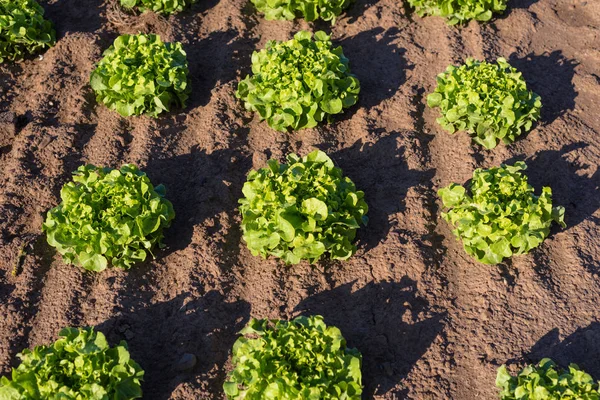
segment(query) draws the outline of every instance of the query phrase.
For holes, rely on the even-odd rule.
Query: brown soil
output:
[[[96,325],[113,342],[127,338],[132,355],[146,369],[145,394],[148,399],[222,399],[222,386],[235,333],[252,317],[289,318],[304,313],[324,315],[327,322],[339,326],[350,344],[364,355],[365,399],[496,399],[494,382],[497,365],[508,362],[513,369],[548,355],[564,366],[573,361],[600,379],[600,241],[599,236],[600,178],[600,3],[596,0],[512,0],[505,15],[484,26],[473,22],[461,29],[450,27],[440,18],[419,19],[395,0],[358,0],[336,24],[264,21],[245,0],[203,0],[191,10],[166,19],[147,14],[122,20],[107,3],[96,0],[50,0],[41,2],[58,29],[59,42],[42,57],[0,67],[0,129],[0,374],[18,364],[17,351],[54,340],[61,326]],[[359,252],[349,261],[287,267],[276,261],[253,257],[241,242],[237,204],[247,172],[292,151],[304,154],[315,148],[324,149],[368,197],[371,223],[359,233]],[[164,183],[178,216],[157,259],[128,271],[112,270],[93,275],[66,264],[46,243],[40,229],[46,211],[58,203],[60,188],[80,163],[117,167],[124,163],[137,163],[156,184]],[[271,39],[288,39],[299,29],[326,29],[343,48],[362,84],[360,103],[331,125],[287,135],[277,133],[245,111],[233,94],[238,80],[249,72],[251,52]],[[474,169],[519,159],[528,161],[530,180],[539,191],[544,184],[553,187],[555,203],[566,207],[568,228],[555,230],[539,249],[494,268],[470,260],[440,216],[436,189],[451,182],[466,182]],[[438,112],[425,107],[424,96],[434,88],[436,74],[470,56],[492,60],[503,55],[524,73],[531,88],[543,97],[543,120],[533,131],[512,145],[485,151],[472,145],[468,134],[448,135],[434,122]],[[188,53],[194,88],[188,107],[155,120],[144,117],[125,119],[97,104],[87,81],[94,64],[119,33],[141,31],[159,33],[164,39],[181,41]],[[191,370],[179,373],[175,368],[183,353],[197,354],[198,364]]]

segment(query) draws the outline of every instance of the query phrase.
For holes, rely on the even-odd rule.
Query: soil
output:
[[[357,0],[333,27],[326,23],[264,21],[245,0],[204,0],[184,13],[164,19],[151,14],[125,17],[100,0],[41,0],[47,16],[57,24],[59,42],[42,56],[0,67],[0,311],[0,375],[19,363],[16,355],[21,349],[52,342],[63,326],[96,326],[113,343],[126,339],[133,357],[147,370],[143,390],[147,399],[221,399],[232,343],[249,318],[290,318],[302,314],[323,314],[327,323],[340,327],[349,344],[363,352],[364,399],[496,399],[495,369],[505,362],[514,370],[548,356],[564,367],[573,361],[600,380],[600,211],[600,3],[596,0],[510,0],[507,12],[486,25],[473,22],[462,28],[450,27],[440,18],[419,18],[396,0]],[[276,260],[253,257],[241,240],[237,203],[247,171],[290,152],[305,154],[315,148],[325,150],[366,195],[371,223],[359,231],[357,254],[348,261],[286,267]],[[114,167],[133,162],[145,170],[155,184],[164,183],[178,216],[166,235],[166,248],[153,260],[128,271],[110,270],[95,275],[66,264],[46,243],[40,229],[46,212],[59,202],[59,191],[74,169],[84,163]],[[288,40],[298,29],[327,30],[342,47],[363,87],[359,103],[331,124],[290,134],[277,133],[246,111],[233,95],[238,81],[250,71],[250,54],[271,39]],[[555,203],[566,208],[567,229],[556,228],[538,249],[498,266],[481,265],[467,256],[441,216],[436,190],[452,182],[467,182],[474,168],[526,159],[532,185],[552,187]],[[491,61],[502,55],[523,72],[531,89],[541,95],[544,104],[541,123],[514,144],[487,151],[475,146],[465,132],[450,136],[435,123],[438,111],[426,107],[424,97],[434,89],[436,74],[470,56]],[[97,104],[88,82],[93,66],[119,33],[156,32],[168,41],[181,41],[188,54],[194,89],[187,107],[156,119],[140,117],[125,119]],[[197,356],[196,366],[183,372],[178,364],[186,352]]]

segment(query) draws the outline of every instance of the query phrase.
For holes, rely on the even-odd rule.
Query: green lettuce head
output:
[[[319,19],[326,21],[330,21],[334,24],[337,16],[341,14],[343,10],[350,5],[351,0],[255,0],[251,0],[258,10],[264,14],[267,20],[293,20],[297,17],[301,17],[308,21],[313,21]]]
[[[158,13],[167,15],[183,11],[187,7],[197,2],[197,0],[120,0],[120,5],[127,9],[137,8],[143,11],[149,10]]]
[[[437,76],[438,87],[427,98],[428,105],[433,108],[439,107],[442,115],[437,121],[445,130],[452,134],[458,131],[466,131],[473,137],[473,141],[489,149],[495,148],[501,141],[506,144],[514,142],[521,134],[529,131],[540,116],[541,102],[540,96],[528,90],[522,75],[503,58],[498,58],[496,63],[481,62],[470,58],[460,67],[449,66],[444,73]]]
[[[281,164],[275,160],[268,161],[268,167],[249,173],[248,178],[242,189],[244,196],[239,202],[242,221],[243,238],[253,255],[260,255],[265,258],[270,255],[283,259],[287,264],[296,264],[304,259],[314,263],[327,253],[331,259],[346,260],[355,253],[356,247],[352,244],[358,228],[368,222],[366,215],[368,207],[364,200],[364,192],[356,190],[354,183],[348,177],[343,177],[342,172],[325,153],[316,150],[302,158],[292,153],[287,158],[288,164]]]
[[[126,343],[122,341],[119,345],[111,348],[103,334],[90,328],[66,328],[60,331],[58,340],[49,346],[38,346],[31,350],[25,350],[17,356],[21,359],[21,364],[13,370],[11,376],[0,378],[0,400],[101,400],[110,399],[126,400],[142,398],[141,382],[145,373],[138,364],[130,358]]]
[[[253,320],[239,333],[243,335],[234,343],[232,360],[234,368],[224,385],[224,390],[229,400],[310,400],[314,399],[325,400],[360,400],[362,391],[361,354],[355,349],[347,348],[346,343],[339,329],[325,324],[321,316],[299,317],[291,321],[275,320]]]
[[[524,162],[517,162],[513,165],[503,165],[485,170],[481,169],[475,170],[468,192],[465,187],[453,183],[437,191],[447,212],[442,213],[442,217],[454,227],[453,233],[462,241],[465,251],[479,261],[486,264],[498,264],[505,258],[526,253],[540,245],[549,234],[552,222],[556,222],[565,228],[563,207],[552,205],[552,193],[550,187],[544,187],[540,196],[535,196],[533,187],[528,184],[527,176],[522,173],[527,167]]]
[[[310,32],[302,31],[296,34],[292,40],[285,42],[269,41],[264,49],[252,54],[252,74],[240,82],[235,96],[244,101],[246,109],[258,113],[262,121],[266,119],[270,127],[279,131],[296,130],[315,127],[320,121],[329,120],[331,115],[337,114],[356,103],[360,89],[359,81],[350,72],[348,59],[344,55],[341,47],[332,48],[331,38],[321,31],[316,32],[313,40]]]
[[[162,112],[169,111],[172,105],[184,107],[191,90],[188,75],[188,64],[185,52],[180,43],[163,43],[158,35],[139,34],[137,35],[122,35],[117,38],[112,46],[104,52],[104,57],[91,74],[90,83],[96,95],[97,101],[116,111],[124,117],[135,115],[145,114],[156,117]]]
[[[540,361],[538,365],[531,365],[526,367],[515,376],[511,376],[504,365],[499,368],[496,380],[496,385],[501,391],[500,400],[560,400],[596,400],[600,399],[599,385],[591,376],[583,371],[575,364],[571,364],[567,370],[560,369],[552,360],[545,358]]]
[[[128,269],[136,263],[145,260],[155,246],[162,247],[163,229],[168,228],[175,214],[171,203],[165,199],[165,188],[161,185],[154,187],[146,175],[133,165],[124,165],[121,169],[99,168],[92,165],[80,166],[74,174],[73,181],[64,185],[61,191],[62,202],[48,212],[43,228],[47,235],[47,242],[61,253],[67,262],[78,264],[87,270],[102,271],[110,265],[124,269]]]
[[[29,54],[33,54],[45,49],[53,46],[56,41],[56,33],[52,23],[44,18],[44,9],[34,0],[0,0],[0,62],[18,60]]]
[[[471,20],[475,20],[484,22],[490,20],[494,13],[501,13],[506,9],[508,0],[408,0],[409,5],[414,8],[416,13],[421,17],[428,16],[438,16],[446,18],[449,25],[462,24],[469,22]]]

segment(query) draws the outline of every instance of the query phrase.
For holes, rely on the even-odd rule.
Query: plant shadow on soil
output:
[[[381,26],[342,40],[338,43],[342,46],[345,56],[349,59],[350,71],[360,80],[361,90],[358,102],[358,106],[346,111],[341,119],[348,119],[360,106],[368,109],[378,106],[381,102],[394,96],[406,78],[406,70],[411,68],[404,56],[406,49],[398,47],[394,42],[399,38],[400,30],[396,27],[385,30]],[[382,38],[377,39],[378,35]]]
[[[349,23],[351,24],[356,22],[360,19],[365,16],[365,11],[375,5],[380,0],[357,0],[352,2],[348,9],[346,10],[346,14],[341,16],[341,18],[349,18]],[[377,16],[380,17],[380,13],[377,13]]]
[[[185,46],[189,67],[192,90],[186,109],[191,109],[208,104],[212,96],[212,92],[216,86],[225,84],[235,79],[239,74],[243,76],[250,72],[250,56],[258,39],[245,37],[242,33],[234,29],[229,29],[225,31],[213,31],[204,39],[192,42]],[[183,38],[175,38],[180,41]]]
[[[418,296],[416,282],[405,276],[399,282],[387,281],[377,283],[372,282],[353,292],[354,281],[330,290],[313,295],[304,300],[296,307],[296,311],[309,315],[319,314],[324,317],[327,324],[338,327],[347,341],[349,347],[355,347],[363,354],[363,382],[365,386],[363,398],[370,399],[375,395],[382,395],[395,388],[427,350],[444,327],[445,313],[430,312],[428,301]]]
[[[365,143],[361,140],[356,141],[352,146],[330,154],[331,158],[356,185],[357,189],[365,192],[365,199],[369,207],[369,222],[367,226],[358,230],[359,243],[367,251],[373,248],[386,239],[390,230],[394,228],[396,222],[389,219],[392,215],[404,212],[406,207],[405,199],[409,189],[416,186],[428,184],[435,174],[435,170],[422,171],[410,169],[404,157],[405,148],[400,145],[403,136],[397,132],[392,132],[388,134],[382,134],[375,143]],[[327,151],[326,146],[321,145],[321,150]]]
[[[565,220],[568,230],[589,219],[598,224],[600,219],[593,215],[600,207],[600,169],[590,176],[579,173],[580,170],[589,169],[590,165],[585,164],[581,165],[568,159],[578,159],[577,152],[586,148],[590,145],[582,141],[563,146],[560,150],[547,150],[539,152],[533,156],[528,158],[524,155],[516,156],[506,161],[506,164],[512,164],[517,161],[525,161],[528,167],[526,171],[529,182],[535,189],[535,193],[540,193],[543,186],[551,186],[553,205],[565,207]],[[543,283],[553,287],[552,276],[547,266],[551,263],[542,253],[534,250],[534,256],[536,260],[536,271]],[[579,249],[585,268],[594,275],[600,274],[600,269],[594,259],[585,255],[584,249]],[[553,223],[552,232],[558,232],[561,228]]]
[[[82,32],[93,33],[100,29],[105,21],[103,17],[106,13],[106,4],[109,2],[104,2],[100,0],[87,1],[77,0],[62,0],[43,4],[45,11],[44,17],[54,23],[57,34],[57,39],[64,36],[70,32]]]
[[[575,99],[578,95],[573,84],[573,79],[578,62],[575,60],[566,58],[560,50],[556,50],[550,53],[546,52],[542,54],[538,55],[531,53],[524,57],[519,57],[514,54],[509,57],[509,63],[520,71],[527,83],[529,89],[541,96],[542,103],[541,116],[541,122],[548,125],[566,113],[566,112],[575,108]]]
[[[597,380],[600,378],[600,322],[593,322],[586,327],[579,328],[574,332],[561,341],[559,329],[555,328],[551,330],[541,338],[537,342],[528,352],[518,359],[508,360],[508,364],[525,362],[529,364],[537,364],[542,358],[550,358],[563,368],[567,368],[571,363],[577,364],[578,366]]]
[[[573,228],[590,217],[595,223],[600,223],[600,220],[592,215],[600,208],[600,171],[596,171],[592,176],[580,175],[579,171],[591,167],[586,164],[582,165],[572,162],[567,158],[576,159],[572,156],[568,157],[569,153],[576,152],[586,148],[590,144],[583,142],[576,142],[564,146],[559,150],[547,150],[541,151],[528,158],[524,155],[516,156],[505,162],[510,165],[517,161],[526,161],[527,167],[526,174],[531,185],[536,189],[536,193],[540,193],[543,186],[551,186],[553,204],[565,207],[565,221],[568,229]]]
[[[167,190],[166,197],[173,205],[176,215],[171,227],[165,235],[165,243],[167,248],[159,253],[162,258],[174,251],[184,249],[191,243],[194,226],[225,211],[231,216],[234,212],[247,173],[251,168],[251,158],[233,145],[232,149],[216,150],[210,153],[195,146],[190,153],[164,158],[158,152],[156,157],[151,157],[145,169],[152,182],[164,184]],[[240,243],[235,241],[235,248]],[[238,233],[236,229],[231,230]]]
[[[509,3],[508,8],[508,10],[515,9],[526,9],[533,5],[534,4],[540,1],[541,0],[513,0]],[[502,15],[506,15],[509,13],[506,13]]]
[[[144,397],[155,399],[170,399],[175,388],[184,382],[205,394],[222,393],[222,385],[226,376],[226,364],[233,344],[237,338],[237,334],[246,324],[249,319],[251,306],[246,302],[241,300],[230,302],[215,289],[201,296],[189,293],[181,294],[168,301],[150,305],[151,293],[147,293],[148,299],[126,295],[119,314],[96,327],[103,332],[111,343],[117,343],[121,340],[126,340],[132,357],[145,371],[143,387]],[[179,363],[185,353],[196,355],[197,365],[182,371],[178,369]]]

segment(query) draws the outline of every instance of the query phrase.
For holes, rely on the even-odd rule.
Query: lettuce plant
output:
[[[454,226],[453,233],[462,240],[465,251],[479,261],[486,264],[498,264],[505,258],[526,253],[540,245],[548,235],[553,221],[565,227],[563,206],[552,207],[551,187],[544,187],[540,196],[535,196],[533,187],[528,184],[527,176],[522,173],[527,167],[524,162],[516,162],[513,166],[505,165],[485,170],[479,169],[475,170],[468,192],[464,187],[453,183],[447,187],[440,189],[438,193],[448,211],[442,213],[442,217]]]
[[[34,0],[0,0],[0,63],[9,60],[14,61],[22,58],[28,54],[32,54],[54,45],[56,41],[56,34],[52,23],[44,18],[44,9]]]
[[[252,76],[248,76],[239,83],[236,96],[244,101],[246,109],[259,113],[261,119],[265,119],[272,128],[280,131],[295,130],[314,127],[329,116],[340,113],[357,102],[360,86],[357,78],[350,74],[348,60],[344,55],[341,47],[332,48],[331,38],[321,31],[315,33],[313,42],[310,32],[302,31],[296,34],[292,40],[285,42],[269,41],[264,49],[252,54]]]
[[[232,360],[234,368],[224,385],[224,390],[229,400],[310,400],[314,399],[327,400],[360,400],[362,391],[361,354],[355,349],[347,348],[346,343],[339,329],[325,324],[321,316],[299,317],[291,321],[252,319],[247,326],[239,333],[243,335],[234,343]]]
[[[436,16],[445,17],[449,25],[461,24],[466,23],[471,20],[484,21],[489,21],[492,17],[494,13],[502,13],[506,8],[508,0],[408,0],[408,3],[414,8],[416,13],[421,17],[426,16]]]
[[[149,10],[158,13],[167,15],[179,12],[197,1],[198,0],[120,0],[120,5],[127,9],[137,8],[143,11]]]
[[[164,198],[166,189],[161,185],[154,187],[146,175],[133,165],[124,165],[121,169],[99,168],[92,165],[80,166],[74,174],[73,181],[64,185],[61,191],[62,203],[49,211],[42,229],[47,233],[47,242],[58,250],[67,262],[79,264],[86,270],[101,271],[110,265],[128,270],[134,263],[144,261],[155,245],[162,247],[163,229],[169,227],[174,216],[172,204]]]
[[[251,0],[258,10],[264,14],[267,20],[292,20],[299,16],[308,21],[313,21],[319,19],[326,21],[330,21],[334,24],[337,16],[341,14],[343,10],[350,5],[351,0],[255,0]]]
[[[127,400],[142,397],[141,382],[145,373],[140,366],[130,358],[126,343],[122,341],[119,345],[111,348],[108,344],[104,335],[89,328],[66,328],[60,331],[58,340],[49,346],[37,346],[31,351],[27,349],[18,355],[22,363],[12,371],[11,378],[4,377],[0,378],[0,400],[43,400],[47,399],[82,400],[98,400],[102,399]]]
[[[355,253],[356,248],[352,243],[361,224],[366,224],[368,207],[364,200],[364,192],[356,190],[354,183],[348,177],[343,177],[341,169],[335,167],[331,159],[323,152],[317,150],[301,158],[293,153],[287,156],[288,164],[281,164],[275,160],[268,160],[268,167],[249,173],[248,178],[242,189],[244,196],[239,202],[242,216],[243,237],[253,255],[260,255],[265,258],[270,254],[283,259],[286,263],[297,264],[303,259],[316,262],[327,252],[332,259],[345,260]]]
[[[571,364],[567,370],[562,370],[551,360],[547,358],[540,361],[537,366],[533,365],[527,366],[515,376],[511,376],[504,365],[499,368],[496,380],[496,385],[501,391],[500,396],[501,400],[600,400],[599,386],[590,375],[579,369],[576,364]]]
[[[443,128],[452,134],[458,131],[467,131],[473,136],[472,140],[488,149],[495,148],[500,141],[510,145],[521,134],[530,130],[533,124],[540,117],[541,101],[540,96],[528,90],[522,75],[503,58],[498,58],[496,63],[481,62],[470,58],[460,67],[449,66],[444,73],[438,75],[437,80],[438,85],[433,93],[427,97],[428,106],[434,108],[439,106],[442,116],[436,120]]]
[[[90,81],[98,101],[115,110],[124,117],[135,115],[146,114],[156,117],[164,111],[169,111],[171,106],[175,104],[184,107],[190,92],[190,82],[188,78],[188,64],[185,53],[180,43],[163,43],[158,35],[139,34],[137,35],[121,35],[115,40],[113,45],[104,52],[104,57],[92,73]]]

